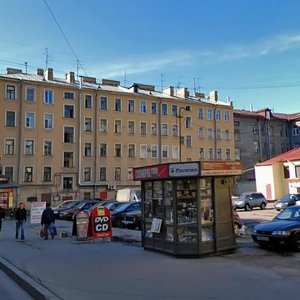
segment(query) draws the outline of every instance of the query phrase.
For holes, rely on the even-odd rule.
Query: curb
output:
[[[5,259],[2,257],[0,257],[0,269],[3,271],[13,280],[27,292],[33,299],[38,300],[51,300],[60,299],[55,295],[47,289],[31,278],[22,271],[21,270],[17,268]]]

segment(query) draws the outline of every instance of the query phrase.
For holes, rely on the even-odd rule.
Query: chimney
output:
[[[218,101],[218,92],[216,91],[211,91],[210,94],[210,99],[213,100]]]
[[[96,78],[94,77],[84,76],[80,76],[82,80],[82,82],[93,84],[96,84]]]
[[[162,93],[169,95],[170,96],[174,96],[174,86],[170,86],[168,87],[162,91],[164,92]]]
[[[195,97],[198,98],[205,98],[205,94],[200,92],[195,92]]]
[[[189,93],[188,88],[180,88],[182,89],[177,89],[177,96],[180,97],[185,98],[185,99],[189,97]]]
[[[71,83],[75,83],[75,76],[74,72],[70,72],[66,74],[66,78],[67,82]]]
[[[36,75],[40,76],[44,76],[44,70],[39,68],[38,67],[36,74]]]
[[[53,69],[52,68],[48,68],[45,73],[45,75],[46,79],[52,81],[53,79]]]
[[[6,70],[6,74],[21,74],[22,72],[22,70],[13,68],[7,68]]]
[[[102,85],[117,86],[121,85],[120,84],[120,81],[113,80],[107,79],[102,79]]]

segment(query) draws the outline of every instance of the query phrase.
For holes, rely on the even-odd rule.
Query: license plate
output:
[[[269,237],[259,236],[257,236],[257,240],[265,241],[269,241]]]

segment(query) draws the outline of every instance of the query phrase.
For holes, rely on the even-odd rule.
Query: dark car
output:
[[[290,206],[285,209],[278,214],[272,221],[264,223],[259,224],[254,227],[252,235],[253,240],[261,246],[285,246],[296,250],[300,250],[300,206]]]
[[[136,228],[141,229],[141,222],[142,216],[141,209],[138,210],[125,213],[122,222],[124,227],[126,227],[130,229],[134,229]]]
[[[289,206],[295,205],[296,203],[296,201],[300,201],[300,194],[286,194],[280,199],[274,203],[274,208],[279,211],[284,209]]]
[[[65,210],[60,212],[59,214],[59,218],[65,220],[71,220],[73,219],[73,215],[83,210],[87,210],[91,207],[100,202],[97,200],[93,200],[91,201],[82,201],[77,205],[76,206]]]
[[[241,209],[250,210],[254,208],[254,207],[258,207],[264,210],[267,205],[267,201],[263,194],[259,192],[244,192],[239,198],[234,201],[234,208],[237,209]]]
[[[106,200],[108,201],[104,200],[106,201],[101,201],[98,203],[97,203],[88,209],[86,211],[90,214],[93,209],[97,207],[103,206],[107,207],[110,211],[112,211],[118,207],[119,206],[123,204],[124,203],[114,200]]]
[[[126,213],[138,210],[142,209],[141,208],[141,203],[139,202],[127,202],[125,203],[124,203],[111,212],[111,216],[112,226],[117,227],[122,227],[123,225],[122,221]]]
[[[63,211],[74,207],[78,205],[78,204],[82,202],[79,200],[66,200],[68,201],[64,201],[59,205],[55,207],[53,207],[54,214],[56,219],[59,219],[59,213]]]

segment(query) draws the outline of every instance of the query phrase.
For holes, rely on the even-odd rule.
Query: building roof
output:
[[[278,162],[296,161],[300,161],[300,146],[299,148],[293,149],[286,152],[278,155],[272,158],[261,163],[257,163],[256,166],[266,166],[271,165]]]

